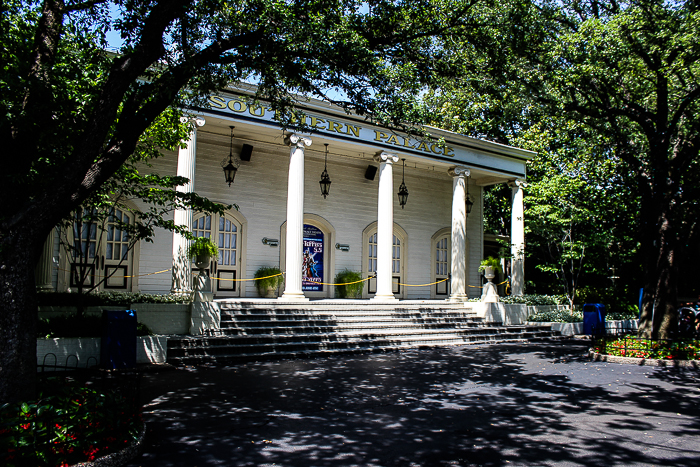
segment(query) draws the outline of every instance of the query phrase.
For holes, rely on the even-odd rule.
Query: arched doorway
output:
[[[230,211],[222,215],[198,214],[194,215],[192,232],[195,237],[204,237],[209,238],[218,246],[219,256],[212,261],[208,271],[212,277],[212,291],[218,298],[244,296],[244,288],[239,280],[242,276],[242,271],[245,271],[245,235],[244,230],[246,225],[245,218],[238,212]]]

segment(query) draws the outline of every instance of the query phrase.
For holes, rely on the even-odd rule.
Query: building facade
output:
[[[522,263],[524,245],[523,184],[531,152],[428,127],[432,139],[423,139],[382,128],[320,101],[309,102],[303,110],[309,133],[292,134],[281,129],[271,109],[246,103],[245,94],[223,92],[209,97],[208,105],[187,118],[192,132],[186,148],[153,162],[153,170],[162,175],[183,175],[191,182],[180,190],[193,191],[214,201],[238,206],[220,216],[186,211],[175,212],[174,221],[200,236],[210,237],[218,246],[221,254],[209,266],[215,298],[258,297],[252,278],[259,267],[276,266],[286,273],[280,300],[334,298],[334,275],[345,269],[360,272],[365,279],[363,298],[384,301],[415,299],[448,299],[459,302],[480,294],[479,264],[484,255],[482,187],[503,182],[513,187],[512,290],[515,295],[523,290]],[[159,293],[191,291],[193,284],[192,266],[186,256],[187,240],[172,232],[159,231],[153,243],[143,243],[126,252],[126,238],[116,229],[107,229],[100,240],[98,232],[74,232],[88,242],[93,241],[99,260],[94,274],[111,275],[101,288],[105,290]],[[64,290],[72,286],[71,259],[49,240],[39,274],[39,287]],[[226,183],[222,167],[228,163],[231,146],[237,168],[232,185]],[[331,181],[329,193],[324,198],[319,182],[325,169]],[[404,206],[399,205],[399,190],[404,183],[409,195]]]

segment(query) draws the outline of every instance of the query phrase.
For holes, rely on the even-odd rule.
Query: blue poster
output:
[[[323,269],[324,247],[324,236],[322,231],[318,228],[312,225],[305,224],[303,228],[303,250],[302,273],[302,291],[323,291]]]

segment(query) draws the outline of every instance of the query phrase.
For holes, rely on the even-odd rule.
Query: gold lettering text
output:
[[[421,141],[419,145],[414,149],[421,150],[427,152],[431,151],[430,150],[427,143],[425,141]]]
[[[453,154],[454,149],[448,146],[445,146],[443,150],[443,154],[446,156],[454,156],[454,152]]]
[[[253,106],[249,107],[249,113],[254,116],[263,117],[265,114],[265,109],[261,106]]]
[[[209,101],[211,107],[214,108],[221,109],[225,109],[226,107],[226,103],[224,99],[218,96],[210,96]]]
[[[335,122],[331,120],[328,120],[328,131],[334,131],[338,133],[341,133],[342,124]]]
[[[228,103],[228,107],[235,112],[237,112],[241,113],[246,111],[247,109],[247,105],[243,102],[235,100],[230,100]]]
[[[387,141],[386,142],[386,143],[390,143],[395,145],[399,145],[399,143],[397,139],[396,135],[391,135]]]
[[[315,128],[319,128],[319,124],[321,124],[327,122],[323,119],[318,118],[314,116],[311,116],[311,122],[310,126]]]
[[[441,154],[442,152],[441,148],[436,144],[432,144],[430,149],[431,149],[432,152],[436,154]]]
[[[353,126],[348,124],[346,124],[346,134],[350,135],[351,133],[355,135],[357,137],[359,137],[360,129],[360,127]]]
[[[376,135],[375,140],[376,141],[381,141],[389,137],[386,133],[381,132],[377,130],[374,130]]]

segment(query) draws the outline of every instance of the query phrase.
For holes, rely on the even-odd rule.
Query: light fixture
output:
[[[325,200],[328,195],[330,190],[331,182],[329,175],[327,171],[327,164],[328,148],[329,144],[325,142],[325,154],[324,171],[322,172],[321,179],[319,183],[320,184],[321,192]]]
[[[279,244],[279,239],[274,239],[265,237],[262,239],[262,243],[269,246],[274,247],[278,246]]]
[[[402,182],[399,188],[398,196],[400,205],[403,210],[407,202],[407,198],[409,193],[405,184],[405,158],[402,158],[403,164]]]
[[[474,203],[470,194],[469,193],[469,181],[470,175],[467,179],[467,192],[465,198],[466,208],[466,212],[468,216],[471,211],[474,204]]]
[[[335,246],[336,249],[342,251],[349,251],[350,249],[350,245],[348,244],[344,244],[336,243]]]
[[[233,132],[234,126],[230,126],[231,131],[230,140],[230,152],[228,160],[224,159],[221,164],[223,168],[225,179],[229,186],[233,183],[237,171],[240,165],[240,162],[237,157],[235,159],[232,151],[233,147]]]

